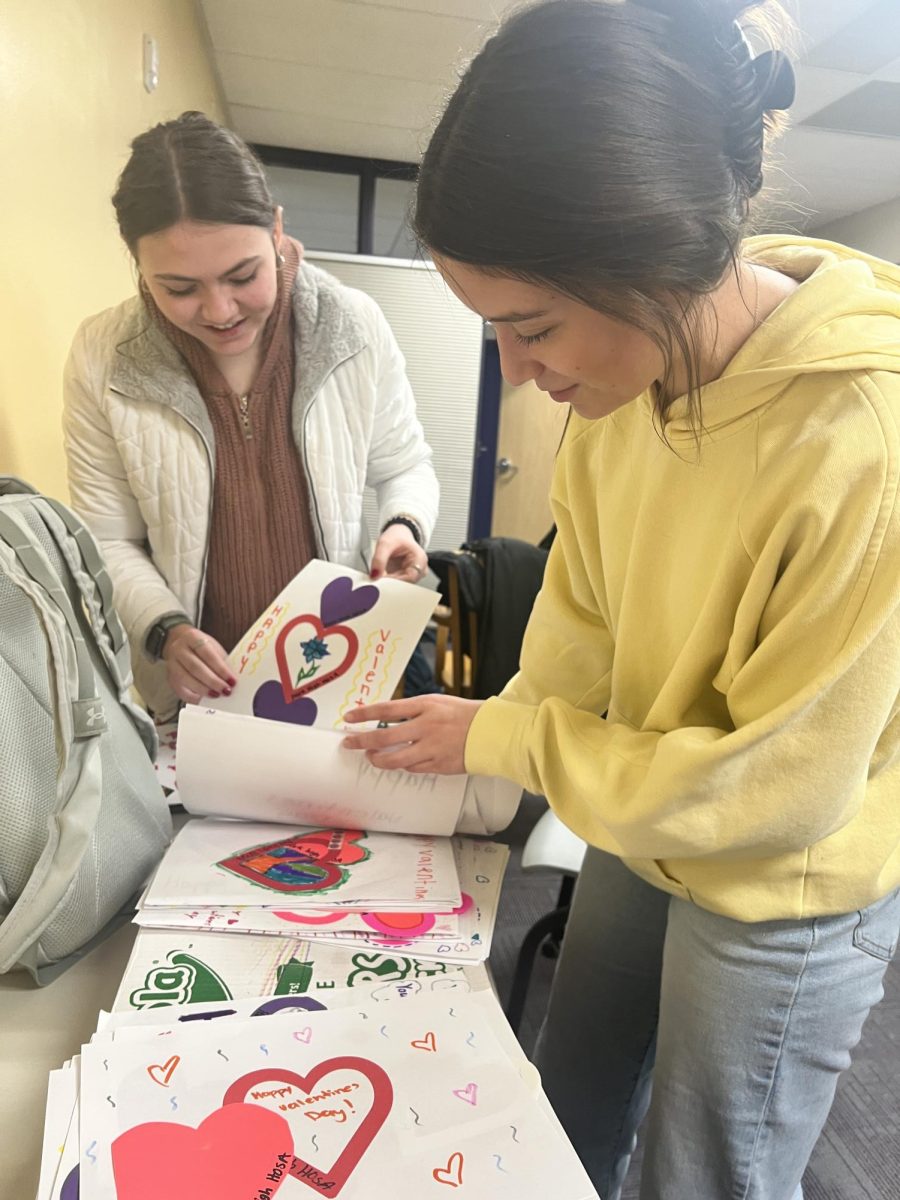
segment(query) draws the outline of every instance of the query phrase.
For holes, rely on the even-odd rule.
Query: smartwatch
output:
[[[154,661],[159,661],[162,657],[163,650],[170,630],[179,625],[192,623],[185,613],[173,613],[163,617],[150,628],[145,640],[145,647],[147,655]]]

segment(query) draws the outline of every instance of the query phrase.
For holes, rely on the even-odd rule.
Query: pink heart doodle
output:
[[[460,1099],[473,1106],[477,1106],[477,1097],[478,1087],[476,1083],[470,1082],[465,1089],[454,1089],[452,1094]]]

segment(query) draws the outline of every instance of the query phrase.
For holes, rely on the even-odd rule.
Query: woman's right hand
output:
[[[167,635],[161,655],[167,667],[169,685],[179,698],[188,703],[198,703],[208,696],[214,698],[230,694],[236,680],[224,649],[215,639],[190,624],[181,624],[172,628]]]

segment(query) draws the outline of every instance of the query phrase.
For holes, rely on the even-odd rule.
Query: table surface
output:
[[[34,1197],[38,1183],[48,1074],[77,1052],[95,1030],[99,1010],[110,1009],[134,943],[137,926],[126,924],[46,987],[37,987],[26,973],[18,972],[0,978],[0,1163],[3,1169],[2,1196]]]

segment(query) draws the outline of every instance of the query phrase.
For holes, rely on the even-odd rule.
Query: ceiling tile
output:
[[[896,0],[877,0],[854,19],[848,20],[829,37],[817,44],[806,57],[811,65],[870,75],[900,56],[900,3]]]
[[[229,105],[260,107],[323,119],[337,117],[345,121],[388,127],[420,130],[430,125],[433,113],[439,108],[443,93],[439,84],[362,74],[332,67],[297,65],[282,62],[264,61],[241,55],[223,54],[218,57],[219,69]]]
[[[419,161],[425,138],[413,130],[388,128],[378,125],[351,122],[335,117],[316,117],[237,105],[231,108],[232,122],[237,132],[249,142],[363,157],[383,158],[403,162]]]
[[[261,5],[249,5],[243,0],[206,0],[204,10],[216,54],[236,53],[264,59],[310,65],[338,66],[347,71],[426,81],[453,77],[455,65],[474,54],[485,36],[481,23],[452,16],[417,14],[414,19],[399,9],[377,7],[345,0],[266,0],[261,21]]]
[[[804,125],[836,131],[841,131],[885,138],[900,138],[900,83],[875,80],[867,83],[806,118]]]

